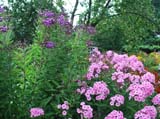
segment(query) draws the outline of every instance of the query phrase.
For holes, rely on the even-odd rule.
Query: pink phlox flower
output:
[[[155,75],[149,72],[145,73],[141,78],[141,82],[147,81],[148,82],[155,83]]]
[[[154,98],[153,96],[152,103],[155,105],[160,105],[160,94],[157,94]]]
[[[58,104],[57,107],[59,109],[62,111],[62,115],[65,116],[67,115],[67,110],[69,110],[69,105],[68,101],[64,101],[64,103],[62,104]]]
[[[119,94],[115,94],[117,95],[111,97],[110,100],[110,105],[113,106],[114,106],[114,105],[118,107],[123,104],[124,104],[124,96]]]
[[[30,111],[30,116],[31,118],[38,117],[44,115],[44,110],[42,108],[36,107],[38,108],[31,108]]]
[[[125,119],[123,115],[123,112],[121,111],[114,110],[108,114],[104,119]]]
[[[131,83],[127,90],[128,92],[129,90],[129,99],[134,98],[134,100],[140,102],[144,102],[147,97],[151,96],[154,92],[154,86],[149,82],[143,82],[140,84],[136,83],[132,84]]]
[[[153,106],[145,106],[144,108],[135,113],[134,118],[135,119],[156,119],[157,113],[157,111],[155,107]]]
[[[86,105],[85,102],[81,102],[80,106],[81,104],[81,107],[79,108],[77,108],[77,112],[78,114],[82,114],[83,117],[87,119],[89,119],[93,118],[93,110],[91,106],[90,105]]]

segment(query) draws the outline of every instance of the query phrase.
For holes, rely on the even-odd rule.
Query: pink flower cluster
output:
[[[116,72],[112,73],[112,80],[115,81],[116,81],[116,83],[122,87],[124,87],[122,86],[126,83],[125,82],[133,83],[136,84],[134,83],[138,84],[142,82],[149,82],[154,84],[155,82],[155,77],[152,73],[148,72],[145,73],[141,75],[141,76],[129,73],[127,73],[119,71],[120,72]]]
[[[152,95],[154,91],[154,87],[153,85],[155,82],[155,78],[154,74],[151,73],[146,71],[145,70],[143,65],[142,62],[138,61],[137,57],[133,55],[131,56],[125,55],[127,54],[121,55],[120,55],[111,51],[107,51],[109,52],[106,52],[106,57],[111,64],[112,64],[115,71],[112,75],[112,80],[117,82],[116,83],[122,88],[126,82],[130,84],[128,89],[126,90],[130,91],[129,94],[130,97],[128,98],[134,98],[135,101],[144,102],[147,97]]]
[[[81,87],[76,90],[78,92],[76,93],[84,94],[86,92],[88,85],[87,85],[86,81],[77,80],[78,86],[79,86]]]
[[[102,81],[97,81],[99,82],[95,82],[93,86],[94,87],[87,87],[89,88],[83,87],[80,88],[82,89],[77,89],[77,90],[80,94],[84,94],[89,102],[91,100],[91,96],[93,95],[96,96],[96,100],[102,100],[106,99],[107,96],[110,92],[106,83]]]
[[[81,102],[80,106],[81,104],[81,108],[77,108],[77,113],[81,114],[84,118],[89,119],[93,118],[93,110],[90,105],[86,105],[85,102]]]
[[[44,110],[41,108],[31,108],[30,111],[30,116],[31,118],[38,117],[44,115]]]
[[[107,70],[109,67],[105,64],[103,62],[100,62],[96,63],[92,63],[89,67],[87,75],[87,79],[90,80],[93,78],[98,78],[100,73],[104,70]]]
[[[143,82],[140,84],[136,83],[130,84],[129,88],[126,90],[129,91],[129,99],[134,98],[134,100],[140,102],[144,102],[147,97],[152,95],[154,92],[154,86],[149,82]]]
[[[145,71],[144,68],[143,63],[137,59],[137,57],[133,55],[131,56],[125,55],[127,54],[120,55],[116,53],[113,53],[112,59],[110,59],[111,64],[113,64],[113,68],[118,72],[120,71],[123,72],[127,72],[132,71],[137,72],[135,71],[142,73]]]
[[[152,103],[155,105],[160,105],[160,94],[158,94],[152,99]]]
[[[108,88],[106,83],[102,81],[98,81],[100,82],[95,82],[93,86],[94,94],[95,96],[96,94],[96,100],[104,100],[110,92]]]
[[[136,83],[144,82],[145,81],[153,83],[155,83],[155,76],[151,73],[144,70],[144,66],[143,66],[142,62],[138,61],[137,57],[135,56],[134,55],[129,57],[129,56],[125,54],[126,55],[120,55],[113,52],[109,51],[109,54],[107,51],[106,55],[108,56],[106,56],[109,60],[110,63],[113,64],[113,69],[114,67],[115,71],[112,75],[112,80],[116,81],[120,86],[123,86],[125,82]],[[112,57],[111,59],[111,55],[112,53]],[[142,76],[139,76],[140,75]]]
[[[114,106],[114,105],[118,107],[123,104],[124,104],[124,96],[120,95],[121,94],[117,94],[109,99],[112,101],[110,101],[110,105],[113,106]]]
[[[126,73],[119,71],[120,72],[115,72],[113,73],[111,79],[112,77],[112,80],[117,82],[118,85],[123,86],[124,85],[126,80],[130,77],[130,73]]]
[[[144,81],[148,82],[155,83],[155,75],[149,72],[146,72],[142,77],[141,75],[141,80],[140,78],[141,82],[146,82]]]
[[[93,49],[92,53],[89,59],[89,60],[91,63],[90,67],[89,65],[88,73],[86,74],[86,78],[89,80],[93,79],[91,78],[95,78],[99,77],[99,75],[102,71],[106,71],[110,68],[109,67],[105,62],[105,58],[103,54],[102,55],[100,51],[98,51],[98,48],[94,48],[96,49]]]
[[[144,108],[135,113],[134,118],[135,119],[156,119],[157,113],[156,108],[153,106],[145,106]]]
[[[136,56],[132,55],[133,56],[129,56],[126,54],[118,54],[112,51],[108,51],[104,54],[101,53],[98,49],[99,48],[94,48],[92,52],[90,57],[89,60],[91,63],[90,67],[89,65],[88,73],[86,74],[86,78],[89,80],[93,79],[91,78],[95,78],[99,77],[100,73],[103,71],[108,71],[110,65],[111,66],[112,64],[112,68],[116,71],[112,74],[112,80],[118,81],[117,82],[118,84],[123,85],[124,85],[125,80],[128,81],[130,81],[132,83],[139,82],[139,80],[144,81],[148,81],[153,83],[155,82],[155,78],[153,74],[149,72],[145,71],[144,67],[142,62],[138,60]],[[139,74],[141,74],[141,77],[139,77]],[[138,72],[138,75],[134,75],[137,74]]]
[[[62,114],[63,116],[67,115],[67,110],[69,110],[69,105],[67,101],[63,101],[65,102],[63,104],[59,104],[58,103],[57,108],[62,110]]]
[[[125,119],[123,115],[123,112],[115,110],[114,110],[108,114],[105,118],[106,119]]]
[[[142,62],[138,61],[137,57],[133,55],[134,56],[129,56],[125,54],[121,55],[111,51],[106,52],[105,54],[101,54],[101,53],[96,47],[91,54],[89,60],[91,64],[89,67],[86,77],[89,81],[93,78],[97,78],[104,71],[110,71],[107,69],[111,68],[110,69],[115,71],[112,75],[112,81],[115,81],[117,85],[121,87],[119,88],[127,87],[123,85],[128,85],[126,92],[127,91],[129,94],[129,100],[133,98],[136,101],[141,102],[145,102],[146,98],[152,95],[154,92],[155,75],[145,70],[143,65]],[[105,100],[108,95],[110,92],[106,83],[102,81],[98,81],[93,84],[93,87],[89,87],[86,82],[79,86],[82,88],[77,89],[77,93],[78,92],[85,95],[89,102],[92,98],[93,95],[97,100]],[[136,113],[135,114],[135,119],[154,119],[156,118],[157,112],[154,106],[145,106],[145,107]],[[119,94],[117,94],[110,98],[110,105],[112,106],[116,106],[118,107],[124,104],[124,96]],[[106,116],[105,119],[125,119],[123,115],[123,112],[115,110],[114,110]],[[152,100],[153,104],[155,105],[160,104],[160,95],[156,95]],[[78,108],[77,112],[82,114],[83,110]],[[81,103],[82,109],[85,103]]]

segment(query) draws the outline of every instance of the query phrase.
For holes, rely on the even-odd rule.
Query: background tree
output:
[[[43,10],[52,10],[56,12],[60,12],[63,11],[63,0],[56,1],[54,0],[33,0],[29,1],[25,0],[8,0],[9,4],[11,8],[12,20],[13,25],[14,39],[15,41],[19,41],[27,43],[32,43],[35,34],[35,30],[37,25],[37,19],[38,11]]]
[[[95,40],[99,46],[103,49],[108,50],[108,49],[112,50],[131,51],[136,51],[139,49],[139,45],[144,43],[146,39],[153,35],[158,28],[159,26],[157,22],[156,18],[154,14],[154,10],[153,5],[150,0],[145,0],[141,1],[137,0],[133,1],[127,0],[122,0],[124,1],[119,0],[109,1],[111,0],[106,1],[104,0],[100,1],[98,0],[94,0],[91,22],[91,25],[96,26],[98,31]]]

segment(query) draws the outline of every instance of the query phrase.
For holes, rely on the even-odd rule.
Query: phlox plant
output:
[[[90,64],[86,73],[84,77],[79,80],[77,80],[77,84],[78,88],[76,89],[77,97],[80,95],[80,98],[75,102],[79,103],[79,106],[73,102],[69,102],[69,106],[72,107],[67,110],[67,114],[61,114],[65,117],[87,119],[93,119],[91,118],[100,119],[140,119],[159,119],[158,108],[156,107],[160,104],[159,95],[160,94],[156,94],[154,86],[155,84],[155,75],[144,69],[143,63],[138,60],[136,56],[132,55],[131,57],[126,54],[118,54],[112,51],[108,51],[102,54],[96,47],[92,52],[89,58]],[[74,116],[72,111],[75,107],[78,116]]]
[[[136,56],[132,55],[131,57],[126,54],[118,54],[112,51],[108,51],[105,53],[101,53],[96,47],[92,52],[92,53],[89,59],[90,64],[87,72],[85,76],[86,77],[79,81],[77,90],[76,90],[79,95],[81,95],[81,101],[88,105],[90,107],[82,107],[82,109],[77,108],[77,112],[81,118],[89,119],[93,118],[100,119],[126,119],[124,118],[131,119],[155,119],[159,118],[157,107],[160,104],[159,95],[160,94],[156,95],[154,86],[155,84],[155,75],[144,69],[143,63],[138,60]]]

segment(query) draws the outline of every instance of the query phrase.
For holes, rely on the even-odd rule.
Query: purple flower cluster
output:
[[[117,94],[109,99],[112,101],[110,101],[110,105],[113,106],[114,106],[114,105],[118,107],[123,104],[124,104],[124,96],[120,95],[121,94]]]
[[[87,32],[92,35],[96,33],[96,31],[95,27],[91,26],[87,26],[86,29]]]
[[[2,32],[3,33],[8,31],[8,27],[4,25],[1,24],[0,28],[0,32]],[[5,11],[3,6],[1,4],[0,7],[0,13],[4,13],[4,11]],[[4,18],[0,16],[0,22],[2,22],[3,24]]]
[[[82,25],[81,23],[81,25],[77,25],[75,28],[75,31],[82,31],[87,33],[91,35],[93,35],[97,32],[96,31],[95,27],[91,26]]]
[[[3,13],[4,12],[4,8],[1,4],[0,6],[0,13]]]
[[[84,88],[84,86],[79,89],[77,89],[77,92],[81,93],[79,94],[84,94],[88,101],[92,100],[91,99],[91,95],[92,97],[94,95],[97,101],[98,100],[105,100],[108,95],[110,92],[106,83],[102,81],[98,81],[100,82],[95,82],[93,86],[94,87],[88,87],[87,89],[86,85]]]
[[[145,106],[144,108],[135,113],[134,118],[135,119],[156,119],[157,113],[156,108],[153,106]]]
[[[80,106],[81,104],[81,108],[77,108],[77,113],[82,115],[84,118],[89,119],[93,118],[93,110],[91,106],[90,105],[86,105],[85,102],[81,102]]]
[[[48,10],[41,12],[40,15],[48,18],[54,17],[56,15],[54,13]]]
[[[160,94],[158,94],[152,99],[152,103],[155,105],[160,105]]]
[[[63,15],[59,15],[57,18],[57,23],[62,26],[64,26],[66,21],[65,18],[65,16]]]
[[[46,26],[49,27],[57,22],[55,20],[54,18],[46,18],[47,19],[43,19],[42,23]]]
[[[87,48],[88,47],[93,46],[93,41],[91,40],[87,40],[86,43]]]
[[[8,31],[8,27],[6,26],[0,26],[0,32],[7,32]]]
[[[58,103],[57,108],[62,110],[62,115],[65,116],[67,115],[67,110],[69,110],[69,105],[67,101],[63,101],[65,102],[63,104],[59,104]]]
[[[51,41],[47,41],[44,43],[46,48],[54,48],[55,47],[55,43]]]
[[[31,118],[38,117],[44,115],[44,110],[41,108],[31,108],[30,111],[30,116]]]
[[[51,11],[47,11],[49,10],[41,12],[40,11],[40,16],[44,17],[42,19],[42,21],[43,25],[47,27],[50,27],[56,24],[57,24],[61,27],[62,27],[65,33],[70,34],[72,31],[72,25],[67,19],[65,16],[65,14],[58,14],[54,13]]]
[[[125,119],[123,115],[123,112],[115,110],[114,110],[108,114],[104,119]]]

